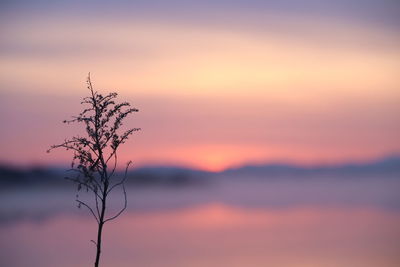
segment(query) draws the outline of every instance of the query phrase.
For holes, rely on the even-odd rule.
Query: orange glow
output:
[[[221,171],[231,166],[239,164],[244,161],[250,162],[259,158],[264,158],[267,154],[253,148],[241,147],[243,148],[232,146],[217,146],[205,146],[189,148],[188,150],[184,150],[180,152],[180,155],[175,155],[176,158],[180,158],[180,159],[187,163],[185,165],[193,166],[200,169],[210,171]],[[183,160],[188,157],[186,155],[191,155],[187,160]]]

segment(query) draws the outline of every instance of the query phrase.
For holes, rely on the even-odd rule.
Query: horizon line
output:
[[[130,170],[158,168],[182,169],[212,173],[221,173],[230,170],[239,169],[247,167],[277,166],[282,166],[304,168],[338,167],[341,167],[349,165],[370,165],[386,161],[387,160],[396,159],[400,161],[400,153],[392,153],[384,156],[380,156],[369,159],[359,160],[361,159],[353,159],[341,161],[331,162],[322,161],[320,162],[308,163],[296,162],[292,160],[272,160],[252,162],[247,162],[230,166],[216,170],[215,170],[182,164],[156,163],[149,163],[134,165]],[[47,164],[39,163],[22,163],[0,161],[0,167],[8,167],[27,170],[28,169],[50,169],[54,168],[59,169],[71,169],[68,167],[71,163],[51,163]],[[122,170],[124,167],[116,168]]]

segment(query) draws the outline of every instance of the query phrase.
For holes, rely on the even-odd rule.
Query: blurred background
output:
[[[59,143],[71,136],[84,133],[83,127],[61,123],[82,110],[81,99],[88,94],[85,83],[89,71],[96,89],[101,93],[118,92],[120,100],[129,102],[141,111],[126,120],[125,126],[142,128],[121,149],[119,157],[121,163],[131,160],[135,163],[128,176],[128,211],[105,227],[102,261],[105,266],[193,267],[292,266],[400,266],[400,230],[400,87],[399,77],[400,61],[400,2],[391,0],[308,0],[260,1],[256,0],[150,1],[80,1],[0,1],[0,266],[87,266],[93,263],[95,250],[91,241],[96,235],[96,223],[85,210],[77,209],[75,203],[76,187],[65,179],[72,155],[66,151],[46,152],[50,145]],[[124,202],[117,191],[109,207],[114,210]]]

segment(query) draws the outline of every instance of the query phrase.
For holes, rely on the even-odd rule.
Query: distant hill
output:
[[[5,186],[29,186],[34,185],[40,183],[51,185],[60,184],[63,180],[62,181],[63,176],[62,172],[57,170],[53,168],[35,167],[31,168],[19,168],[14,166],[10,166],[0,165],[0,185]]]
[[[349,175],[384,174],[399,175],[400,179],[400,157],[389,157],[378,161],[367,163],[353,163],[330,166],[326,165],[307,167],[288,164],[276,164],[248,165],[241,167],[228,169],[218,173],[214,173],[186,168],[179,167],[153,166],[145,167],[134,169],[128,173],[127,184],[142,186],[179,186],[203,184],[209,182],[211,178],[220,176],[220,175],[237,177],[246,176],[274,177],[290,175],[291,176],[303,176],[332,174],[333,175]],[[64,179],[67,175],[73,175],[62,168],[48,167],[22,168],[0,165],[0,187],[6,187],[31,186],[41,184],[52,186],[71,184]],[[122,175],[121,172],[116,175]]]
[[[305,175],[316,174],[358,174],[389,173],[400,173],[400,157],[395,156],[393,157],[388,157],[377,161],[365,163],[350,163],[334,165],[305,166],[301,166],[288,164],[271,164],[249,165],[236,168],[231,168],[221,172],[228,175],[276,175],[280,174],[284,175],[289,174]]]

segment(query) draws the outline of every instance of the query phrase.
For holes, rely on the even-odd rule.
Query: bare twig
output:
[[[129,167],[132,163],[132,161],[130,161],[126,164],[128,165],[126,166],[124,175],[123,179],[119,182],[115,184],[111,187],[110,188],[107,192],[108,195],[115,187],[116,187],[120,185],[124,184],[125,181],[127,177],[127,172],[129,168]]]
[[[94,212],[92,208],[84,202],[77,199],[76,200],[79,204],[84,206],[88,208],[98,223],[100,223],[99,218],[98,219]]]
[[[122,184],[123,191],[124,197],[124,205],[123,207],[116,215],[109,218],[105,220],[104,219],[104,223],[115,219],[121,215],[123,211],[127,208],[127,197],[125,187],[123,183]]]

